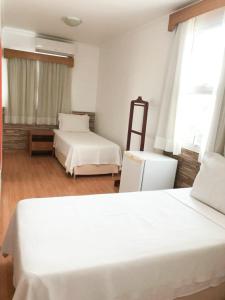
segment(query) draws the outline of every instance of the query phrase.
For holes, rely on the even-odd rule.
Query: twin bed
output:
[[[178,298],[190,300],[195,299],[224,299],[225,291],[225,215],[202,203],[190,196],[190,189],[172,190],[132,193],[53,198],[49,199],[32,199],[20,201],[11,222],[3,247],[3,253],[12,255],[14,259],[14,284],[16,288],[13,300],[134,300],[170,300]]]
[[[59,129],[54,129],[54,141],[55,155],[58,160],[66,170],[66,172],[75,175],[85,175],[112,174],[116,174],[119,172],[121,164],[121,151],[118,145],[102,137],[89,130],[89,117],[87,114],[81,115],[70,115],[60,114],[59,119]]]
[[[58,160],[65,168],[67,173],[78,175],[87,175],[110,174],[118,174],[121,164],[121,152],[119,146],[108,140],[90,131],[88,132],[66,132],[61,130],[55,129],[54,131],[55,135],[54,139],[55,155]]]

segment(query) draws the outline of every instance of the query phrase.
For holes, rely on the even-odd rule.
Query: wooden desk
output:
[[[30,130],[29,133],[29,152],[31,156],[34,153],[48,153],[53,154],[54,150],[53,146],[54,134],[53,130]]]

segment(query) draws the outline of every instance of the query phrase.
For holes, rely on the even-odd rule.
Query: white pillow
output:
[[[84,132],[88,132],[89,130],[89,116],[85,114],[84,115],[68,114],[64,114],[60,113],[59,116],[59,129],[63,131],[67,131]]]
[[[208,153],[204,158],[199,172],[194,182],[193,187],[191,194],[192,196],[208,205],[225,214],[225,157],[219,154],[215,153]]]

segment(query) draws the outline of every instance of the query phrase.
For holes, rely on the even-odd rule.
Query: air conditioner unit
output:
[[[75,45],[72,43],[53,40],[42,38],[37,37],[36,39],[35,37],[35,48],[36,52],[46,53],[50,54],[66,56],[74,56],[75,52]]]

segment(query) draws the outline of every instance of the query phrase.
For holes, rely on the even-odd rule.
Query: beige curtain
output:
[[[5,123],[11,123],[30,124],[35,123],[35,115],[37,95],[37,62],[32,60],[15,58],[10,58],[7,63],[8,73],[8,103],[6,108]]]
[[[39,83],[38,98],[37,121],[38,124],[57,124],[57,118],[59,112],[66,113],[71,113],[71,68],[65,65],[61,64],[41,62],[39,64]]]

